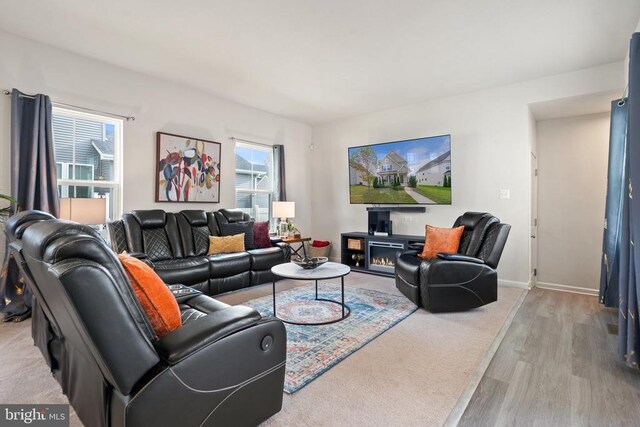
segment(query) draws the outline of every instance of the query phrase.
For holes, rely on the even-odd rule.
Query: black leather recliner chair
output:
[[[12,250],[18,251],[24,259],[23,272],[29,275],[39,307],[46,307],[40,326],[45,322],[52,335],[42,350],[49,359],[52,372],[83,423],[90,426],[256,425],[281,410],[286,356],[286,332],[282,321],[264,317],[249,307],[226,305],[195,290],[177,298],[184,323],[180,328],[160,338],[155,335],[115,254],[90,227],[54,219],[29,221],[29,215],[41,215],[32,211],[21,213],[14,223],[26,224],[23,232],[13,234]]]
[[[416,304],[432,312],[459,311],[480,307],[497,300],[497,267],[511,227],[507,224],[500,223],[499,219],[489,213],[467,212],[455,221],[454,227],[462,225],[464,229],[457,254],[439,254],[435,259],[422,259],[416,255],[421,251],[417,249],[404,252],[398,255],[395,268],[396,287],[408,298]]]

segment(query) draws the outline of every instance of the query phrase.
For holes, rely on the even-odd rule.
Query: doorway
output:
[[[532,227],[532,248],[537,246],[535,283],[536,287],[597,295],[599,286],[602,249],[602,229],[606,192],[609,130],[610,126],[610,113],[597,113],[538,121],[536,129],[537,140],[536,151],[539,172],[536,180],[532,180],[532,187],[537,184],[537,205],[537,227]]]

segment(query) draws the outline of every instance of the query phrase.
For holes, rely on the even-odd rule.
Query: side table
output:
[[[305,245],[305,241],[306,242],[312,241],[310,237],[284,237],[286,238],[277,239],[277,241],[284,243],[290,246],[293,253],[300,258],[306,258],[307,256]],[[297,249],[292,246],[293,243],[298,243],[301,245]],[[299,253],[302,251],[303,256]]]

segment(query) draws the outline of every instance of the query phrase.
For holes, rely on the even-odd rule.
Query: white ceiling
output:
[[[76,0],[15,0],[2,2],[0,26],[2,30],[151,75],[186,84],[241,103],[313,124],[427,100],[624,60],[629,39],[640,17],[640,0],[268,0],[115,0],[96,2]]]

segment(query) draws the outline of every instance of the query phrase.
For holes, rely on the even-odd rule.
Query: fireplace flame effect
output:
[[[394,261],[392,259],[385,257],[373,257],[371,263],[375,265],[389,267],[394,267],[395,265]]]

